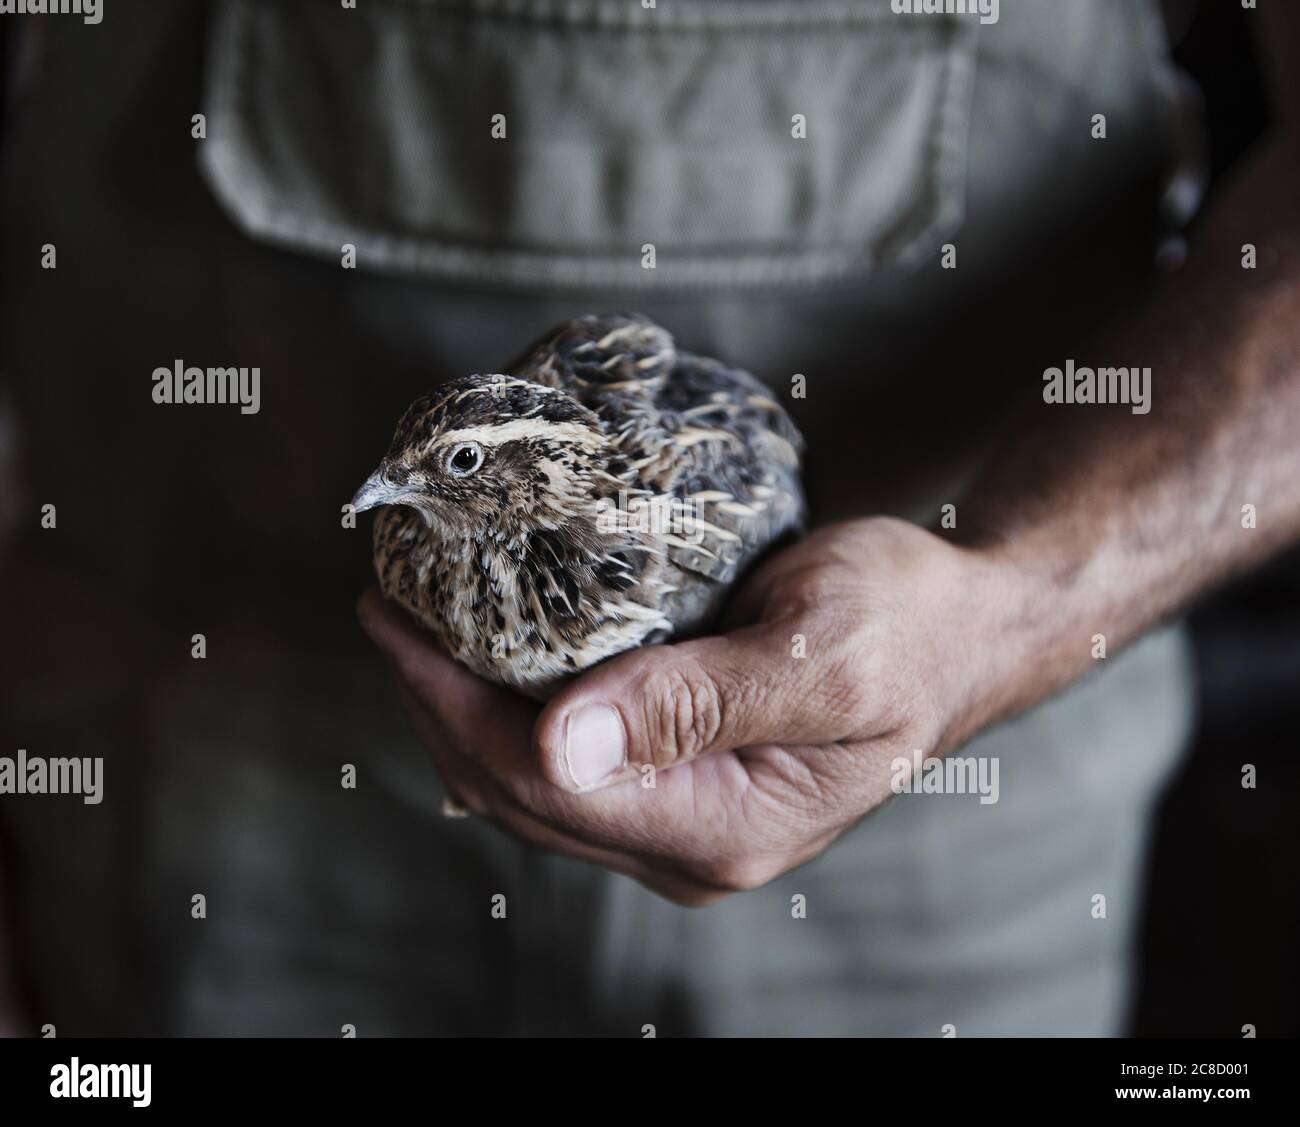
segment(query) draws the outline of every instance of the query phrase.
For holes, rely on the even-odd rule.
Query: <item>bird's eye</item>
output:
[[[468,443],[456,447],[451,454],[447,464],[449,472],[456,476],[466,476],[476,471],[481,465],[483,461],[483,450],[477,443]]]

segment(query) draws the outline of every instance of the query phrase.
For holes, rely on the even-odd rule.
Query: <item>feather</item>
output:
[[[385,594],[410,609],[455,657],[485,676],[543,697],[576,673],[623,649],[707,630],[733,584],[773,544],[803,528],[805,505],[800,476],[802,440],[784,408],[748,373],[678,349],[668,331],[639,315],[585,316],[558,326],[499,373],[457,379],[415,402],[400,421],[388,454],[357,498],[390,505],[375,523],[375,564]]]

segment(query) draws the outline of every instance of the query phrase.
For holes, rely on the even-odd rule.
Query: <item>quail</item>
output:
[[[799,473],[803,441],[785,410],[753,375],[677,349],[669,332],[640,315],[578,317],[554,330],[502,372],[454,379],[415,401],[402,416],[386,456],[352,500],[357,512],[385,505],[374,522],[374,561],[383,594],[409,611],[453,657],[480,675],[544,700],[575,674],[622,650],[706,631],[738,577],[773,544],[801,532],[807,512]]]

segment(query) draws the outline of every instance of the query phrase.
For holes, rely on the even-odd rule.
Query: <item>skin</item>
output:
[[[762,884],[818,855],[842,832],[891,797],[891,760],[912,754],[947,755],[979,731],[1052,695],[1092,667],[1092,635],[1105,634],[1109,655],[1216,584],[1300,539],[1300,132],[1295,111],[1300,29],[1275,25],[1264,37],[1276,83],[1279,125],[1269,143],[1218,194],[1194,233],[1187,264],[1100,357],[1138,357],[1153,369],[1152,412],[1134,416],[1127,407],[1038,408],[958,506],[960,539],[887,518],[867,518],[829,526],[764,564],[739,590],[719,636],[625,653],[578,679],[544,708],[477,678],[443,656],[404,614],[369,591],[358,607],[363,626],[392,662],[413,724],[451,792],[468,808],[526,841],[626,873],[673,901],[694,906]],[[579,793],[565,764],[565,727],[581,706],[613,708],[627,740],[627,765],[598,788]],[[1258,246],[1258,269],[1241,269],[1241,245]],[[1283,10],[1259,18],[1296,24],[1296,13]],[[1257,527],[1243,528],[1242,505],[1257,511]],[[642,786],[644,765],[656,768],[654,790]],[[803,635],[806,658],[793,657],[794,635]]]

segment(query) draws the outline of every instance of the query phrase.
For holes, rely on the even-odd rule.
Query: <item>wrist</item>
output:
[[[1096,561],[1087,553],[1065,556],[1028,551],[1029,543],[1007,543],[955,548],[962,563],[958,607],[948,613],[967,625],[960,635],[964,675],[954,694],[954,706],[940,750],[945,753],[961,746],[981,730],[1021,713],[1066,686],[1086,672],[1091,662],[1093,636],[1106,630],[1107,610],[1086,593],[1095,586]]]

